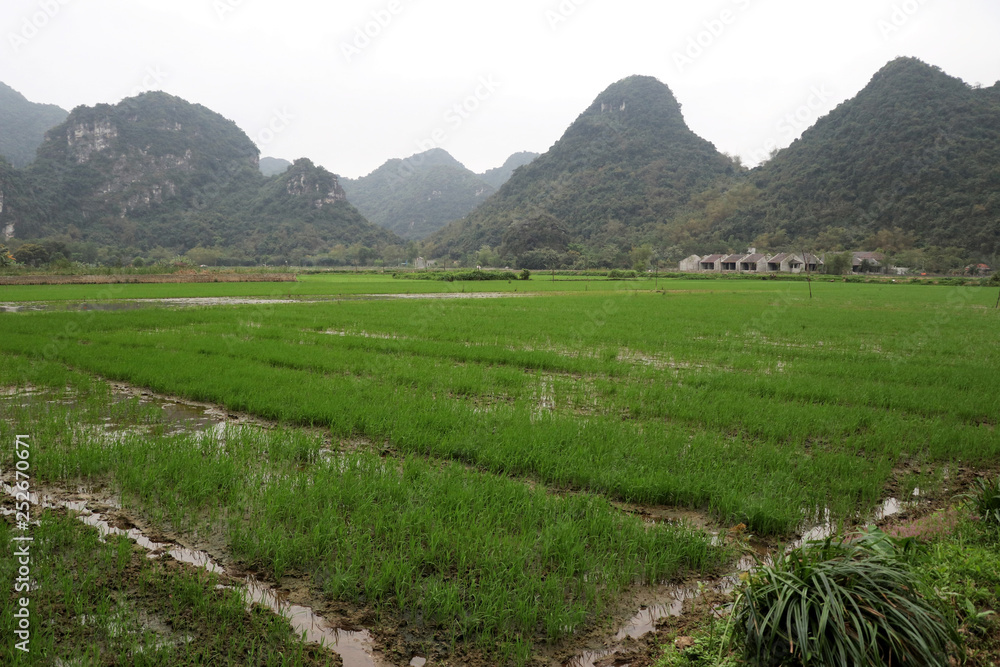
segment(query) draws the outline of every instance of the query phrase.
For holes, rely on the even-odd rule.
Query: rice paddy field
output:
[[[870,516],[886,499],[951,493],[963,470],[996,470],[999,460],[1000,317],[993,288],[857,283],[802,282],[651,280],[618,282],[533,276],[530,281],[447,283],[361,276],[303,276],[299,283],[2,287],[0,302],[31,304],[32,309],[0,314],[2,479],[14,483],[16,434],[30,433],[34,487],[111,495],[134,519],[180,543],[198,545],[236,570],[291,590],[325,613],[369,628],[390,664],[567,664],[592,637],[614,630],[634,596],[667,583],[725,574],[739,555],[725,535],[733,525],[772,542],[790,540],[817,525],[850,525]],[[323,664],[323,652],[286,649],[298,631],[257,621],[244,644],[214,663],[210,632],[164,633],[156,642],[141,627],[129,643],[105,628],[94,659],[141,655],[151,664]],[[175,428],[136,395],[123,398],[113,385],[208,404],[246,420],[206,432]],[[169,617],[156,607],[167,588],[134,590],[164,574],[142,573],[161,565],[118,546],[107,567],[131,572],[132,599],[153,605],[133,617]],[[66,308],[72,301],[218,298],[207,307]],[[249,612],[216,596],[218,581],[190,575],[230,622]],[[88,615],[65,599],[44,612],[73,626]],[[36,531],[84,530],[50,507]],[[41,626],[39,644],[59,653],[59,624]],[[17,621],[5,610],[0,629],[7,637]],[[77,606],[100,599],[100,581]],[[4,646],[4,658],[34,663]]]

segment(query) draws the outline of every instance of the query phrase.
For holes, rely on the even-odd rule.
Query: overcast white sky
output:
[[[363,0],[338,2],[254,0],[3,0],[0,10],[0,79],[34,101],[72,107],[117,101],[143,90],[159,89],[206,106],[233,120],[258,142],[263,156],[310,159],[348,178],[367,174],[385,161],[439,145],[477,173],[501,164],[509,154],[524,149],[543,153],[606,86],[630,74],[653,75],[668,85],[681,103],[689,127],[724,151],[741,155],[752,165],[773,146],[786,146],[819,117],[858,92],[885,63],[900,55],[915,56],[969,82],[992,85],[1000,76],[1000,4],[994,0],[716,0],[702,3],[671,0]]]

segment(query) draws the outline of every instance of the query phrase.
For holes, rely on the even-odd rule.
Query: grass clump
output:
[[[970,491],[962,496],[984,526],[995,529],[1000,527],[1000,476],[992,480],[985,477],[980,477],[975,480]]]
[[[744,647],[745,658],[753,665],[799,664],[804,665],[949,665],[949,649],[961,643],[956,629],[931,601],[921,594],[917,576],[910,563],[917,542],[911,540],[897,540],[875,530],[854,541],[829,539],[794,549],[752,575],[737,600],[734,615],[735,628]]]

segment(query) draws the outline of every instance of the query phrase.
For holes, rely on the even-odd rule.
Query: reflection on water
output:
[[[485,299],[532,296],[530,293],[504,292],[433,292],[431,293],[401,294],[397,293],[298,297],[265,298],[259,297],[183,297],[81,302],[63,301],[26,302],[0,302],[0,313],[10,313],[40,311],[128,311],[146,308],[168,307],[172,308],[247,305],[267,306],[285,304],[329,303],[343,301],[369,301],[402,299],[406,300],[425,299]]]
[[[306,641],[326,646],[342,657],[344,667],[381,667],[381,662],[375,658],[373,637],[367,629],[349,631],[331,627],[327,621],[308,607],[289,603],[279,591],[255,579],[248,578],[242,591],[247,604],[261,604],[288,619],[295,633],[301,637],[305,633]],[[33,505],[51,508],[64,508],[77,512],[80,520],[90,526],[95,527],[103,538],[109,535],[124,536],[150,552],[148,558],[156,558],[164,554],[178,561],[190,564],[216,574],[226,575],[225,568],[215,562],[207,552],[180,547],[171,543],[158,542],[148,538],[138,527],[120,528],[113,525],[114,519],[98,511],[89,509],[87,500],[62,500],[49,495],[30,493],[29,500]],[[14,497],[17,492],[11,485],[4,483],[2,487],[4,493]],[[219,586],[223,588],[234,588],[230,586]]]

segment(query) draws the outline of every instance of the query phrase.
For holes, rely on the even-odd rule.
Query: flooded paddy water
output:
[[[178,308],[253,305],[260,306],[368,301],[414,300],[488,299],[529,297],[534,295],[526,292],[433,292],[429,293],[399,293],[271,298],[259,297],[175,297],[113,300],[109,301],[76,301],[0,302],[0,313],[55,311],[125,311],[149,308]]]
[[[29,501],[34,507],[64,509],[70,511],[83,523],[98,530],[102,538],[111,535],[125,537],[147,551],[147,558],[168,558],[220,576],[226,583],[219,586],[241,591],[247,605],[259,604],[288,620],[294,632],[309,642],[326,647],[341,657],[344,667],[390,667],[390,663],[380,656],[370,631],[363,628],[349,630],[337,627],[309,606],[292,603],[287,593],[250,575],[242,574],[237,567],[222,565],[206,551],[182,546],[171,538],[149,533],[136,524],[142,522],[123,509],[117,496],[83,489],[71,490],[47,486],[28,494]],[[118,383],[112,383],[115,402],[137,399],[140,404],[162,410],[162,422],[169,427],[171,433],[205,433],[224,434],[227,424],[265,423],[249,416],[236,414],[214,405],[164,396]],[[33,387],[10,387],[0,389],[0,400],[24,406],[42,400],[68,406],[77,405],[72,394],[53,400],[43,391]],[[18,493],[5,477],[0,484],[1,493],[12,498]],[[104,428],[114,430],[119,427],[109,418]],[[12,514],[14,510],[2,505],[0,514]]]

